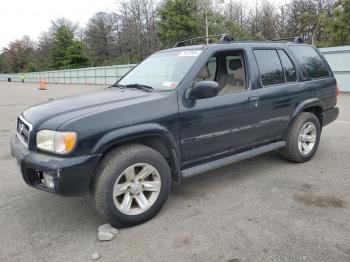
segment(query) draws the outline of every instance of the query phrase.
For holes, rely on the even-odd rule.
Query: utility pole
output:
[[[208,35],[209,37],[208,22],[208,11],[207,6],[206,4],[205,11],[206,26],[206,42],[207,46],[209,44],[209,40]]]

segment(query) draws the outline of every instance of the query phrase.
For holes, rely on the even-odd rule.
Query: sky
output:
[[[108,11],[115,10],[117,5],[117,0],[1,0],[0,5],[1,12],[0,19],[0,51],[11,41],[21,38],[27,34],[30,38],[37,39],[41,32],[47,31],[51,24],[51,20],[54,20],[60,17],[65,17],[75,22],[79,22],[81,26],[85,25],[90,17],[97,11]]]
[[[80,26],[85,26],[89,18],[97,11],[115,11],[117,8],[117,4],[118,0],[1,0],[0,5],[1,10],[0,21],[0,52],[11,41],[22,38],[25,34],[31,38],[36,40],[41,32],[47,31],[51,24],[51,20],[54,20],[60,17],[64,17],[80,24]],[[270,0],[276,4],[285,2],[287,0]],[[251,3],[254,1],[248,0],[241,0],[244,2]]]

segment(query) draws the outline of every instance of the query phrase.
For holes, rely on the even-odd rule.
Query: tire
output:
[[[97,170],[92,190],[92,201],[95,209],[99,216],[112,225],[118,227],[128,227],[140,224],[154,217],[160,210],[166,201],[171,189],[171,172],[168,164],[164,157],[157,151],[147,146],[135,144],[118,147],[109,152],[102,160]]]
[[[307,112],[301,112],[296,118],[293,122],[288,131],[286,138],[286,146],[280,150],[281,156],[284,158],[293,162],[301,163],[310,160],[314,155],[318,147],[320,139],[321,133],[321,126],[318,118],[314,114]],[[311,130],[313,131],[306,134],[304,133]]]

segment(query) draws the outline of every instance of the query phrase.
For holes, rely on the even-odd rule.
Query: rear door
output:
[[[287,129],[289,124],[291,114],[298,103],[308,97],[312,96],[312,90],[299,81],[299,72],[297,68],[296,63],[292,58],[288,50],[281,48],[266,48],[262,49],[256,48],[253,51],[259,71],[260,79],[258,84],[261,88],[259,110],[259,123],[262,129],[261,143],[272,141],[280,140]]]

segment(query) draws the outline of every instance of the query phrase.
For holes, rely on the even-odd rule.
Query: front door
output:
[[[243,51],[229,51],[231,52],[218,53],[210,58],[196,77],[193,82],[208,80],[219,82],[219,94],[215,97],[192,101],[185,105],[180,106],[180,141],[184,167],[209,161],[214,160],[244,149],[254,144],[258,141],[260,136],[255,124],[258,120],[256,118],[256,113],[258,109],[259,90],[253,90],[247,86],[248,67],[246,63],[245,55]]]

